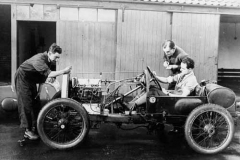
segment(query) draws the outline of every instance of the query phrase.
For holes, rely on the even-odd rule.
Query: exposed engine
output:
[[[70,93],[69,97],[74,99],[82,103],[101,103],[102,94],[101,87],[101,80],[97,79],[78,79],[74,77],[73,77],[70,82],[71,87],[70,88]]]

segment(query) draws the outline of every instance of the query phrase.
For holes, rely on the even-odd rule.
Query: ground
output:
[[[235,136],[229,147],[222,152],[214,155],[205,155],[194,152],[187,144],[183,136],[177,135],[168,135],[166,141],[161,141],[156,134],[149,134],[145,128],[139,128],[135,130],[122,130],[111,124],[104,124],[98,129],[91,129],[87,140],[79,146],[73,149],[65,151],[57,150],[52,149],[44,144],[41,140],[33,142],[28,142],[24,147],[20,147],[17,141],[22,136],[22,132],[19,128],[18,121],[6,122],[0,122],[0,159],[7,160],[38,160],[53,159],[64,160],[73,160],[77,159],[86,160],[95,160],[93,159],[108,160],[118,159],[143,160],[147,159],[150,160],[185,160],[189,159],[194,160],[240,160],[240,119],[236,128]],[[123,126],[127,128],[131,126]]]

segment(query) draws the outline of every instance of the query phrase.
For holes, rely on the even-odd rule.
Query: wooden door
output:
[[[167,39],[171,39],[171,23],[170,25],[171,14],[165,12],[143,11],[129,10],[125,10],[123,14],[121,9],[118,11],[117,32],[117,50],[116,73],[116,79],[128,78],[136,75],[143,72],[147,65],[159,75],[166,76],[167,72],[163,65],[163,58],[162,43]]]
[[[59,45],[62,47],[63,51],[60,61],[57,67],[58,69],[62,69],[70,65],[73,67],[71,76],[76,76],[79,78],[95,78],[110,79],[114,79],[114,75],[116,58],[116,43],[115,22],[85,22],[63,21],[58,21],[57,36]],[[100,74],[102,71],[102,77]]]
[[[172,39],[176,44],[182,48],[194,59],[195,63],[195,67],[194,71],[197,78],[199,82],[204,79],[209,80],[217,80],[217,58],[218,54],[219,32],[219,26],[220,16],[212,14],[204,14],[182,13],[173,13],[172,35]]]

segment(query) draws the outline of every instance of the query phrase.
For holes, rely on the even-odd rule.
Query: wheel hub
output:
[[[212,124],[209,124],[205,125],[204,129],[204,133],[205,132],[210,136],[208,137],[212,137],[212,136],[215,132],[215,128]]]
[[[60,119],[58,122],[58,127],[59,125],[60,129],[64,130],[66,127],[68,121],[65,119]]]

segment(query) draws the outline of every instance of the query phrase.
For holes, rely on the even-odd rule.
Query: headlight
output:
[[[150,97],[149,100],[150,103],[155,103],[156,102],[156,98],[154,97]]]

